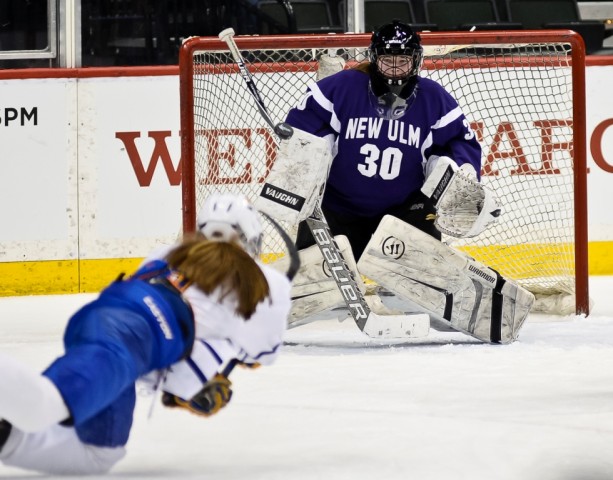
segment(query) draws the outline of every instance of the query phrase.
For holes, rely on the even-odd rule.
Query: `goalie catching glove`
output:
[[[163,392],[162,399],[162,403],[168,407],[180,407],[198,415],[207,417],[213,415],[226,406],[232,397],[231,382],[225,375],[217,374],[214,378],[207,382],[201,390],[188,401],[177,396],[167,392]]]
[[[447,157],[431,157],[426,167],[426,180],[421,191],[433,201],[437,210],[436,226],[442,233],[455,237],[464,238],[477,236],[496,221],[501,213],[501,208],[494,193],[479,182],[473,166],[469,164],[465,164],[460,167],[451,159]]]

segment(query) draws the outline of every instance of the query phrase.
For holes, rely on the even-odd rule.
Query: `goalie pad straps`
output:
[[[534,302],[534,295],[513,282],[461,252],[453,249],[395,217],[385,216],[360,259],[358,267],[362,273],[402,297],[418,305],[433,317],[454,329],[489,343],[510,343],[515,340]]]
[[[277,157],[273,166],[267,177],[259,196],[254,203],[255,208],[269,215],[278,221],[283,221],[294,225],[307,218],[313,211],[323,191],[332,159],[329,141],[295,128],[294,133],[290,139],[280,141]]]
[[[292,306],[288,323],[290,328],[308,323],[308,318],[316,314],[344,306],[344,300],[317,245],[315,245],[299,251],[301,266],[293,280],[291,293],[292,299]],[[335,240],[348,265],[352,272],[361,291],[365,292],[365,287],[357,270],[356,264],[349,241],[346,236],[335,236]],[[270,265],[281,270],[287,261],[284,257]]]
[[[436,227],[443,233],[454,237],[463,238],[475,237],[496,221],[500,215],[501,209],[494,193],[479,182],[474,168],[468,163],[459,168],[453,160],[447,157],[431,157],[426,166],[426,173],[427,177],[421,191],[432,200],[436,207],[437,211]]]

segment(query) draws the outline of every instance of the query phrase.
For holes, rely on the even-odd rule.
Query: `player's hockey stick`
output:
[[[311,216],[307,219],[307,223],[324,258],[330,269],[333,278],[353,319],[360,330],[371,337],[394,338],[419,337],[428,335],[430,322],[428,315],[379,315],[372,312],[343,256],[334,240],[321,209],[317,206]],[[266,121],[280,138],[290,138],[293,133],[292,127],[286,124],[275,124],[269,114],[240,52],[234,40],[234,30],[230,28],[219,33],[219,38],[227,44],[234,59],[238,65],[243,79],[256,102],[258,109]]]
[[[258,212],[263,215],[273,226],[277,231],[287,247],[288,255],[290,260],[289,265],[285,274],[291,282],[300,268],[300,259],[298,251],[294,243],[286,231],[274,219],[264,212]],[[227,363],[220,373],[227,378],[236,366],[241,363],[237,358],[233,358]]]
[[[287,277],[291,282],[300,268],[300,257],[297,249],[294,243],[286,231],[270,216],[264,212],[260,212],[273,226],[277,231],[285,243],[286,244],[290,261],[286,274]]]
[[[270,115],[256,86],[252,76],[246,66],[243,58],[234,40],[235,31],[231,28],[228,28],[219,33],[219,38],[228,45],[229,50],[234,60],[238,65],[240,73],[256,103],[257,108],[264,119],[279,137],[283,139],[291,138],[293,132],[292,127],[285,123],[281,123],[275,124]]]

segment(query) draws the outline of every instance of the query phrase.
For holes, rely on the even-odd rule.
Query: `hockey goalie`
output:
[[[480,184],[481,148],[456,100],[437,82],[419,75],[423,57],[422,41],[410,26],[394,20],[373,33],[367,61],[309,84],[305,96],[287,115],[286,122],[294,129],[294,137],[280,142],[279,155],[261,193],[257,207],[279,219],[294,224],[299,223],[296,244],[303,251],[302,268],[294,282],[295,291],[292,323],[296,324],[311,313],[345,303],[363,333],[416,336],[424,331],[424,316],[434,325],[463,332],[489,343],[508,343],[515,340],[534,300],[531,294],[510,280],[441,242],[443,234],[460,238],[477,236],[497,220],[502,211],[494,193]],[[361,274],[415,306],[412,325],[405,316],[385,310],[364,291]],[[403,327],[396,330],[392,325],[401,320]],[[377,329],[378,322],[386,325]]]
[[[391,215],[385,215],[356,263],[350,242],[343,234],[332,237],[328,228],[318,229],[317,224],[327,227],[317,203],[327,176],[327,169],[312,169],[308,167],[308,158],[319,158],[329,165],[330,155],[324,140],[297,129],[292,139],[282,141],[278,159],[256,203],[260,209],[282,220],[294,223],[305,220],[318,223],[309,225],[316,237],[324,236],[324,246],[333,244],[337,253],[329,253],[319,244],[300,250],[301,266],[293,284],[290,328],[307,323],[318,314],[348,305],[343,293],[347,286],[339,272],[344,270],[353,280],[359,292],[353,296],[364,299],[363,309],[372,311],[374,321],[366,329],[358,324],[366,334],[377,337],[417,337],[426,335],[430,325],[439,330],[453,330],[467,334],[487,343],[511,343],[516,339],[534,301],[534,296],[522,287],[460,251],[446,245],[438,239]],[[449,158],[436,156],[430,164],[421,192],[431,200],[436,210],[434,223],[437,229],[450,236],[463,237],[478,235],[496,221],[501,212],[496,196],[479,182],[472,167],[459,167]],[[411,306],[411,313],[392,310],[385,305],[373,290],[368,293],[361,276],[369,278]],[[300,207],[286,206],[276,198],[270,198],[270,190],[287,192],[286,198],[301,198]],[[296,158],[304,155],[304,162],[296,162]],[[394,322],[402,327],[394,329]]]

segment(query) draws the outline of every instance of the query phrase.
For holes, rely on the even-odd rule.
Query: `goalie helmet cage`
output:
[[[585,53],[582,38],[572,31],[537,31],[422,33],[425,57],[421,75],[438,81],[458,101],[482,146],[482,181],[496,191],[504,208],[500,222],[476,238],[460,240],[448,238],[444,240],[528,288],[540,298],[550,299],[544,308],[551,313],[589,314],[587,243],[587,184],[585,116]],[[254,201],[275,159],[278,140],[261,116],[226,46],[219,38],[194,37],[185,41],[180,52],[180,77],[183,219],[184,232],[195,230],[196,211],[211,191],[239,192]],[[338,34],[334,35],[242,36],[234,37],[273,120],[282,121],[290,108],[298,104],[308,83],[343,68],[350,68],[367,59],[370,34]],[[267,228],[263,251],[270,258],[281,253],[281,240]],[[390,123],[388,135],[398,135]]]

